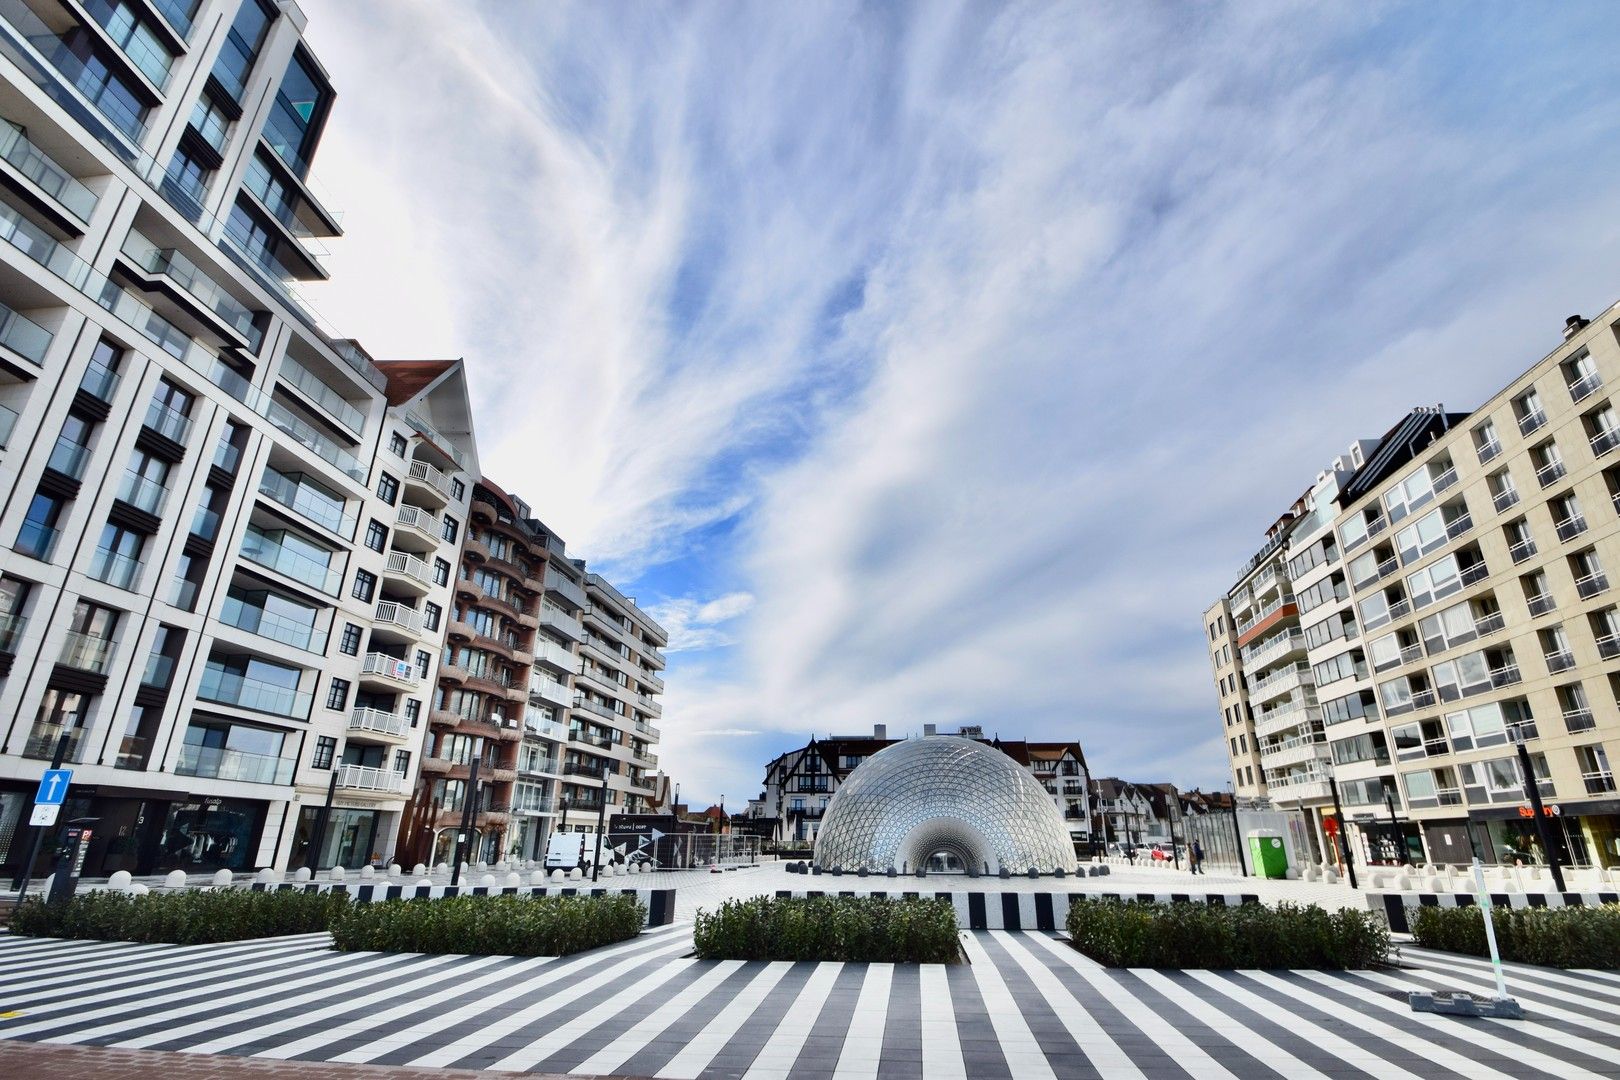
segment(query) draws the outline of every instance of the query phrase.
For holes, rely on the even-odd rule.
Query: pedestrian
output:
[[[1136,851],[1135,846],[1132,842],[1127,842],[1125,848],[1125,853],[1129,863],[1134,866],[1135,857]]]
[[[1204,856],[1203,850],[1200,842],[1196,839],[1192,841],[1189,849],[1191,866],[1194,874],[1204,873],[1202,865]]]

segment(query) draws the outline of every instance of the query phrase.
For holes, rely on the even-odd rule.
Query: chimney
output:
[[[1567,341],[1589,324],[1589,320],[1579,315],[1572,315],[1566,319],[1563,335],[1563,339]]]
[[[933,736],[937,734],[937,726],[933,723],[925,723],[923,732],[925,736]]]
[[[886,725],[882,724],[874,724],[874,738],[878,740],[886,739]]]

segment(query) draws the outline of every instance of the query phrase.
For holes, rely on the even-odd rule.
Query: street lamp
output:
[[[1330,764],[1327,771],[1327,777],[1333,802],[1337,827],[1336,836],[1338,844],[1345,866],[1351,887],[1358,888],[1358,884],[1338,790],[1334,768]]]

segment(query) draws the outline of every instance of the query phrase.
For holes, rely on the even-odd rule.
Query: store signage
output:
[[[1561,816],[1561,808],[1556,804],[1543,806],[1543,816]],[[1532,818],[1535,816],[1532,808],[1528,806],[1521,806],[1517,808],[1518,814],[1521,818]]]

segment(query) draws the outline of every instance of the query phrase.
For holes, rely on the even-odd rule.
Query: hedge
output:
[[[711,959],[915,963],[952,963],[961,958],[955,911],[948,901],[937,899],[897,899],[867,896],[803,898],[760,897],[725,901],[716,912],[698,912],[693,932],[697,957]]]
[[[1530,907],[1519,909],[1492,907],[1493,925],[1501,959],[1551,967],[1620,969],[1620,903],[1589,907]],[[1409,908],[1408,917],[1415,945],[1477,956],[1489,956],[1481,909],[1471,906],[1454,908],[1422,907]]]
[[[1065,926],[1075,948],[1107,966],[1190,969],[1354,969],[1385,964],[1390,935],[1384,921],[1367,910],[1328,911],[1316,905],[1278,904],[1275,908],[1256,903],[1228,906],[1193,903],[1165,903],[1075,900],[1069,910]]]
[[[535,956],[565,955],[636,937],[645,923],[647,909],[632,896],[623,894],[600,896],[469,895],[437,899],[393,900],[354,905],[331,924],[333,948],[346,951],[364,950],[449,954]]]
[[[50,905],[35,896],[15,911],[9,927],[16,935],[190,945],[317,932],[328,929],[331,919],[349,906],[345,893],[256,892],[240,888],[136,895],[106,890],[80,893],[66,901]]]

